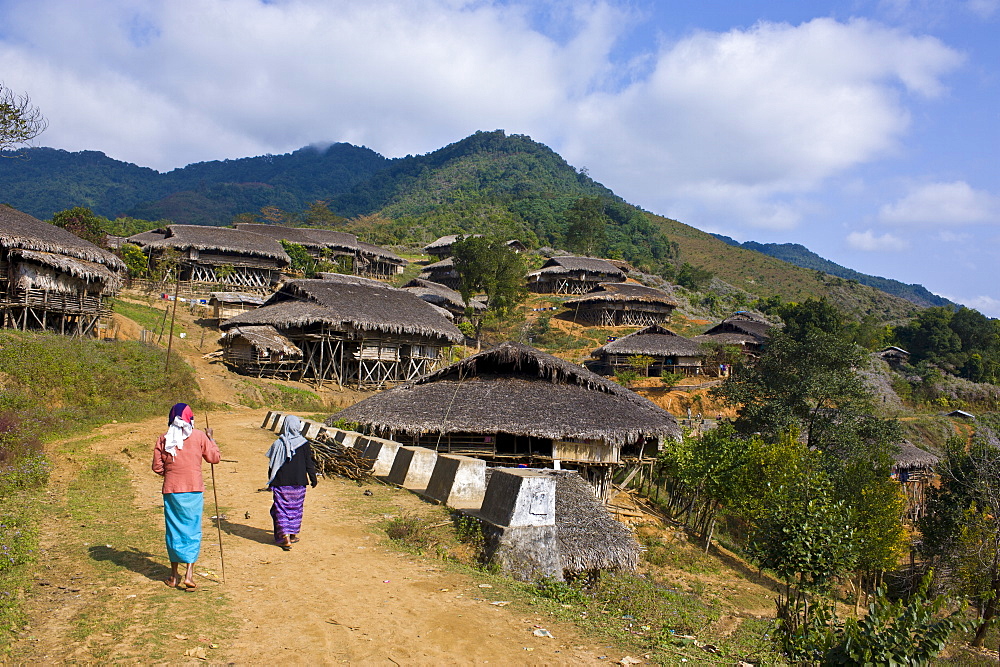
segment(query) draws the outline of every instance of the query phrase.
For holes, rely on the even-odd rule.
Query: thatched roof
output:
[[[320,324],[342,331],[355,330],[393,334],[408,334],[459,342],[465,339],[463,334],[429,304],[411,293],[375,280],[354,276],[332,274],[327,280],[293,280],[285,282],[260,308],[243,313],[220,324],[223,329],[239,326],[268,324],[280,328],[303,327]]]
[[[692,340],[679,335],[659,325],[653,325],[612,341],[598,348],[592,352],[591,357],[600,357],[611,354],[620,355],[647,355],[655,357],[681,356],[688,357],[702,357],[704,353],[699,344]]]
[[[545,470],[544,473],[556,477],[556,500],[555,517],[561,564],[564,573],[571,574],[600,570],[635,570],[638,564],[641,548],[627,527],[612,517],[604,505],[597,499],[591,486],[574,471]]]
[[[262,305],[264,301],[263,297],[253,294],[238,292],[210,292],[210,301],[214,300],[221,303],[234,303],[239,304],[243,303],[255,305]]]
[[[290,259],[279,242],[272,238],[257,233],[235,229],[196,225],[170,225],[161,230],[156,230],[157,234],[163,233],[163,238],[150,240],[149,232],[128,237],[131,242],[140,243],[140,236],[144,242],[140,244],[150,248],[172,248],[180,250],[195,249],[201,251],[216,251],[277,260],[285,264],[290,264]]]
[[[226,331],[219,339],[219,343],[224,345],[231,344],[234,340],[242,339],[259,352],[263,354],[279,353],[290,357],[299,358],[303,356],[301,349],[274,328],[270,326],[246,326],[242,327],[234,327]]]
[[[422,249],[425,251],[431,253],[436,250],[442,250],[448,248],[454,244],[458,239],[462,238],[462,239],[482,236],[482,234],[455,234],[443,236],[428,244]]]
[[[428,432],[524,435],[553,440],[576,438],[601,441],[619,447],[647,437],[679,437],[679,428],[671,415],[648,400],[584,368],[518,343],[506,342],[413,381],[377,394],[338,413],[337,417],[365,424],[380,432],[404,433],[413,436]]]
[[[403,264],[408,263],[402,258],[388,250],[378,246],[364,242],[358,241],[357,245],[359,253],[363,256],[367,256],[374,257],[384,262],[398,264]]]
[[[601,302],[620,302],[647,303],[673,307],[678,305],[665,291],[633,283],[603,283],[600,289],[586,294],[567,299],[564,303],[568,306],[590,304],[595,304]]]
[[[410,291],[429,303],[454,311],[464,311],[466,305],[461,294],[439,283],[419,278],[415,278],[402,287],[406,290]],[[480,301],[473,300],[469,305],[473,310],[480,311],[485,310],[486,306]]]
[[[126,238],[125,241],[132,244],[144,247],[154,242],[163,240],[167,235],[166,229],[159,229],[139,233]]]
[[[530,276],[545,274],[563,274],[577,272],[582,272],[596,274],[602,274],[619,277],[624,281],[626,273],[605,259],[571,256],[552,257],[539,269],[528,274]]]
[[[120,289],[122,282],[120,275],[101,264],[60,254],[27,250],[12,250],[11,255],[17,254],[25,260],[50,267],[59,271],[88,282],[98,282],[104,284],[113,290]]]
[[[704,333],[703,336],[714,336],[719,334],[732,333],[742,334],[751,337],[757,342],[762,342],[767,339],[773,326],[750,313],[741,312],[727,318]]]
[[[57,226],[38,219],[4,204],[0,204],[0,246],[9,250],[16,249],[73,257],[106,267],[112,271],[124,271],[126,267],[122,260],[113,254]]]
[[[349,233],[330,230],[251,223],[238,223],[234,225],[235,229],[264,235],[276,240],[282,240],[308,247],[355,251],[358,244],[356,236]]]
[[[903,470],[926,469],[930,469],[936,466],[940,459],[937,455],[918,448],[907,442],[900,444],[900,451],[893,456],[894,461],[893,468],[898,471]]]

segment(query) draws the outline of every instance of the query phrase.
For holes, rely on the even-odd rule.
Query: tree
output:
[[[129,276],[134,277],[138,277],[144,275],[148,271],[149,259],[140,246],[130,243],[124,243],[117,251],[118,256],[125,262]]]
[[[486,293],[488,310],[501,316],[508,315],[527,298],[527,291],[524,284],[525,264],[523,257],[508,247],[505,240],[495,236],[461,237],[452,247],[454,268],[459,277],[459,290],[467,305],[476,293]]]
[[[589,255],[598,254],[604,246],[607,223],[607,217],[604,212],[604,205],[599,197],[581,197],[566,211],[565,218],[567,224],[566,243],[572,250]]]
[[[308,252],[304,246],[281,239],[280,242],[283,248],[292,261],[288,269],[292,272],[299,273],[305,278],[313,278],[316,272],[316,261]]]
[[[679,285],[693,291],[700,291],[708,286],[714,274],[709,270],[699,265],[696,266],[686,262],[681,265],[676,275],[675,281]]]
[[[77,236],[102,248],[108,249],[106,226],[110,224],[108,220],[93,213],[88,207],[75,207],[56,213],[52,219],[52,223],[57,226],[69,231]]]
[[[987,631],[996,620],[1000,603],[1000,442],[993,427],[982,420],[971,445],[957,437],[950,440],[938,468],[941,481],[939,486],[928,489],[927,512],[919,523],[923,539],[920,549],[924,556],[951,569],[950,586],[954,592],[969,596],[979,608],[980,618],[972,644],[981,647]]]
[[[26,95],[19,95],[0,83],[0,151],[12,150],[31,141],[47,128],[48,122],[42,115],[39,109],[32,104],[30,98]]]

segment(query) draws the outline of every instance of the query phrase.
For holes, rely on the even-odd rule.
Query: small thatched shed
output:
[[[563,575],[574,575],[604,571],[634,571],[638,565],[641,548],[627,527],[612,517],[599,499],[595,496],[593,488],[574,471],[551,471],[556,477],[556,525]]]
[[[606,372],[614,373],[621,369],[629,369],[633,368],[631,358],[637,355],[653,358],[653,362],[647,368],[647,375],[655,377],[667,372],[688,375],[701,374],[705,355],[699,343],[679,335],[659,325],[653,325],[611,341],[593,351],[590,356],[600,360],[601,365]]]
[[[132,236],[129,241],[141,246],[151,256],[151,261],[163,256],[168,249],[179,253],[178,276],[181,281],[237,285],[246,288],[267,289],[278,282],[282,272],[290,263],[290,259],[278,241],[267,236],[242,230],[194,225],[170,225],[165,228]]]
[[[303,355],[301,350],[272,326],[256,326],[232,327],[226,331],[219,341],[224,350],[223,358],[227,362],[259,377],[270,376],[290,377],[298,369]]]
[[[565,304],[575,321],[602,326],[647,326],[668,321],[677,304],[665,291],[633,283],[607,283],[601,285],[600,289],[566,300]]]
[[[420,279],[444,285],[453,290],[458,289],[460,280],[457,272],[454,267],[453,259],[449,258],[425,266],[419,275]]]
[[[508,342],[371,397],[339,412],[336,417],[359,423],[369,433],[449,453],[471,455],[506,464],[523,463],[536,467],[566,467],[577,469],[591,481],[602,499],[608,493],[612,471],[621,465],[654,458],[665,438],[679,438],[679,429],[673,416],[643,397],[588,370],[521,344]]]
[[[114,295],[121,287],[125,266],[117,256],[63,229],[0,203],[0,320],[2,326],[23,329],[43,329],[81,336],[93,334],[101,318],[107,311],[106,298]]]
[[[878,356],[892,366],[897,366],[909,362],[910,354],[907,350],[894,346],[890,346],[880,350],[877,354]]]
[[[551,258],[540,268],[527,274],[528,287],[532,292],[562,294],[584,294],[600,288],[603,283],[615,283],[626,282],[626,273],[607,260],[587,257],[561,256]]]
[[[711,328],[703,334],[692,338],[696,341],[700,342],[739,346],[745,354],[756,354],[761,350],[769,337],[773,325],[750,313],[738,312]]]
[[[446,348],[465,339],[460,331],[431,305],[408,291],[391,287],[379,281],[355,276],[331,274],[324,280],[293,280],[285,282],[260,308],[239,315],[220,324],[220,329],[261,325],[272,326],[302,350],[303,358],[298,370],[299,377],[315,379],[319,383],[356,384],[360,387],[380,386],[417,377],[437,367],[443,361]]]
[[[915,521],[924,515],[926,504],[926,492],[928,487],[932,485],[936,474],[935,470],[940,459],[937,455],[918,448],[907,442],[900,444],[900,451],[894,456],[892,472],[893,478],[900,482],[907,500],[907,514],[908,518]]]
[[[480,314],[486,310],[486,305],[480,301],[472,300],[467,306],[460,293],[444,285],[420,278],[415,278],[402,287],[428,302],[444,309],[451,313],[457,321],[465,317],[467,307],[472,308],[473,314]]]
[[[213,319],[223,320],[256,308],[263,304],[264,298],[258,295],[241,292],[211,292],[208,303],[213,312]]]

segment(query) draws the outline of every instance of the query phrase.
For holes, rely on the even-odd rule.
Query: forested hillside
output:
[[[911,303],[855,282],[825,276],[743,248],[732,247],[683,223],[653,215],[628,203],[569,164],[549,148],[525,136],[483,131],[428,154],[390,160],[366,148],[337,143],[325,149],[307,147],[285,155],[197,163],[164,174],[114,160],[98,152],[71,153],[50,149],[26,149],[0,162],[0,190],[6,203],[43,219],[80,205],[110,219],[119,216],[207,225],[227,225],[237,219],[343,228],[377,244],[420,246],[444,234],[483,232],[519,238],[532,247],[550,246],[568,251],[627,260],[641,270],[699,291],[715,276],[753,297],[799,300],[825,295],[855,317],[873,316],[882,321],[899,321],[916,311]]]
[[[942,306],[958,307],[958,305],[943,297],[934,294],[920,284],[907,284],[897,280],[864,274],[821,257],[800,244],[788,243],[780,244],[749,241],[742,243],[724,235],[712,234],[717,238],[730,245],[744,248],[777,258],[797,266],[818,271],[848,280],[853,280],[907,300],[921,307]]]

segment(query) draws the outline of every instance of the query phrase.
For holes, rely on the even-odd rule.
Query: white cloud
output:
[[[665,209],[689,200],[689,192],[700,192],[703,200],[725,205],[731,193],[754,190],[762,209],[777,205],[783,197],[812,191],[828,178],[892,152],[909,125],[909,114],[902,102],[902,91],[929,98],[942,92],[941,77],[960,63],[960,56],[931,37],[918,38],[865,21],[841,23],[828,19],[817,19],[799,26],[761,23],[748,30],[697,34],[663,48],[650,75],[620,93],[599,93],[580,104],[574,138],[567,140],[566,155],[586,159],[599,179],[607,172],[618,176],[612,187],[627,197],[657,191]],[[767,216],[744,220],[752,225],[773,226]]]
[[[916,36],[869,21],[817,19],[798,25],[767,23],[720,33],[700,32],[632,54],[629,64],[612,61],[612,47],[638,19],[630,4],[609,0],[552,5],[553,16],[561,22],[555,38],[537,28],[538,5],[494,0],[340,0],[286,0],[269,4],[253,0],[123,0],[89,4],[68,0],[9,0],[0,3],[0,67],[7,85],[28,91],[51,122],[40,143],[73,150],[92,149],[163,170],[196,161],[286,151],[317,142],[348,141],[393,156],[430,151],[479,130],[502,128],[542,141],[631,201],[696,224],[737,224],[784,230],[799,225],[808,213],[808,197],[830,178],[894,152],[908,129],[912,99],[940,96],[943,77],[959,65],[962,57],[933,37]]]
[[[965,4],[970,12],[983,19],[988,19],[995,15],[1000,7],[1000,0],[968,0]]]
[[[872,230],[867,230],[863,232],[851,232],[846,238],[849,246],[855,249],[868,252],[875,252],[890,251],[895,252],[907,249],[909,245],[905,240],[887,233],[880,236],[875,234]]]
[[[985,315],[995,318],[1000,318],[1000,299],[985,295],[964,298],[958,297],[946,297],[951,300],[977,310]]]
[[[915,187],[905,196],[893,203],[881,206],[878,217],[885,223],[903,225],[949,225],[953,226],[980,223],[1000,223],[1000,198],[981,190],[976,190],[963,181],[931,183]]]

